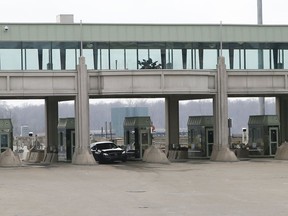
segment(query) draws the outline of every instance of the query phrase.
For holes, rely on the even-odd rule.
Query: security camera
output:
[[[4,31],[8,31],[9,29],[9,27],[8,26],[4,26]]]

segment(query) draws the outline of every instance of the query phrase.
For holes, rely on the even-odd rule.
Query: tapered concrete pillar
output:
[[[216,75],[217,83],[217,93],[213,100],[214,125],[214,129],[215,133],[213,149],[210,159],[213,161],[223,161],[227,162],[238,161],[236,155],[229,148],[228,135],[229,137],[228,130],[228,109],[227,86],[227,75],[226,70],[225,61],[224,57],[219,57],[218,61],[217,70],[217,77]]]
[[[285,141],[287,141],[288,143],[288,111],[287,113],[288,107],[288,97],[283,97],[283,96],[281,97],[277,97],[276,100],[276,114],[278,115],[280,122],[280,133],[279,140],[281,143]]]
[[[179,101],[177,97],[170,96],[170,97],[165,98],[165,123],[166,137],[167,137],[165,150],[167,150],[164,152],[168,152],[171,149],[173,144],[175,145],[179,145]]]
[[[275,159],[284,160],[288,160],[288,111],[287,113],[288,107],[288,97],[282,96],[276,98],[276,113],[278,116],[280,120],[279,140],[279,141],[281,145],[282,146],[278,147],[275,155]]]
[[[45,108],[46,128],[46,150],[43,162],[49,163],[53,163],[58,161],[58,132],[57,128],[58,124],[58,101],[57,97],[49,97],[45,99]]]
[[[72,164],[85,165],[90,165],[97,164],[90,150],[90,139],[89,116],[89,106],[88,85],[89,87],[88,78],[87,67],[85,63],[85,59],[82,55],[79,59],[79,64],[77,68],[78,71],[77,84],[78,93],[76,97],[75,106],[75,151],[72,160]]]
[[[276,112],[279,117],[280,121],[280,133],[279,140],[281,143],[285,141],[287,141],[288,143],[288,111],[287,113],[288,107],[288,97],[277,97],[276,100]]]

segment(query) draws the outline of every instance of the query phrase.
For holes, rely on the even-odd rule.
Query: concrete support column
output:
[[[170,96],[165,98],[165,127],[167,140],[166,143],[166,148],[165,146],[166,153],[171,149],[173,144],[178,145],[179,145],[179,101],[177,97]]]
[[[57,128],[58,124],[58,99],[54,97],[49,97],[45,99],[45,108],[46,116],[45,114],[46,120],[46,145],[47,153],[49,153],[57,151],[58,147],[58,132]]]
[[[288,97],[286,96],[276,97],[276,112],[278,116],[280,121],[279,140],[279,144],[281,144],[277,149],[275,156],[275,159],[282,160],[288,160],[288,115],[287,111],[288,107]]]
[[[229,147],[228,136],[229,136],[228,131],[228,112],[227,79],[227,75],[226,70],[225,61],[224,57],[219,57],[218,61],[217,70],[217,93],[213,100],[214,125],[214,142],[212,154],[210,159],[213,161],[225,161],[229,162],[233,161],[237,161],[237,158],[234,152],[230,151]]]
[[[56,97],[47,97],[45,100],[45,109],[46,129],[46,150],[43,162],[48,163],[53,163],[58,161],[58,128],[57,130],[58,122],[58,98]]]
[[[97,164],[90,150],[90,139],[89,116],[89,104],[88,87],[89,85],[88,80],[87,67],[85,63],[85,59],[82,55],[79,59],[79,64],[77,68],[78,72],[77,83],[78,94],[76,95],[75,106],[75,151],[72,160],[72,164],[85,165],[90,165]]]
[[[280,143],[285,142],[285,141],[288,142],[288,111],[287,113],[288,107],[288,97],[277,97],[276,100],[276,112],[279,118],[280,122],[280,134],[279,139]]]

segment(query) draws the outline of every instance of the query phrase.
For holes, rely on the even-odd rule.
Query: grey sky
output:
[[[179,0],[175,1],[159,0],[85,0],[78,1],[58,0],[41,1],[28,0],[2,0],[1,3],[0,23],[11,22],[55,22],[57,14],[74,14],[74,21],[86,23],[220,23],[220,21],[231,24],[253,24],[257,23],[257,0]],[[263,4],[263,24],[288,24],[288,17],[287,12],[288,4],[288,0],[262,0]]]

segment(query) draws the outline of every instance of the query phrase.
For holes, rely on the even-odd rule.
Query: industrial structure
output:
[[[278,25],[242,25],[150,24],[90,24],[74,23],[71,15],[61,15],[57,23],[1,23],[0,40],[0,99],[45,99],[46,117],[47,154],[54,154],[57,147],[58,102],[68,100],[75,100],[75,150],[71,163],[78,164],[94,164],[95,162],[89,150],[89,98],[165,98],[166,149],[168,151],[171,145],[179,143],[179,101],[209,98],[213,99],[214,132],[214,142],[211,160],[220,161],[237,161],[234,153],[229,151],[228,140],[228,106],[227,97],[277,97],[277,113],[280,122],[279,135],[279,143],[287,140],[288,120],[288,63],[286,57],[288,53],[288,26]],[[146,62],[150,59],[158,64],[157,68],[140,69],[139,62]],[[259,49],[263,58],[263,65],[259,68],[258,61]]]

